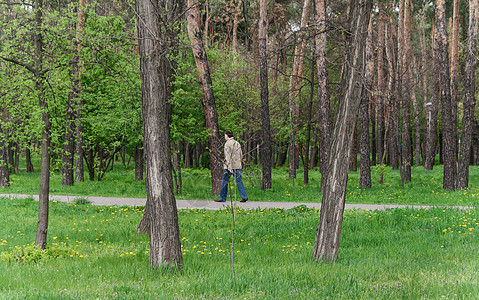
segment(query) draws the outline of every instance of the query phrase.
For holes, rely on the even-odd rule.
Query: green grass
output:
[[[135,299],[357,299],[417,299],[421,298],[474,299],[479,295],[479,258],[476,254],[479,244],[479,210],[466,211],[447,209],[416,210],[402,209],[379,211],[349,210],[345,212],[339,256],[337,263],[313,263],[312,258],[315,231],[319,218],[319,210],[300,207],[290,210],[237,210],[235,236],[235,278],[231,273],[231,211],[179,210],[180,233],[182,238],[184,269],[177,274],[163,270],[149,270],[148,236],[135,234],[135,229],[142,215],[143,208],[123,206],[106,207],[60,203],[52,201],[51,205],[48,244],[51,249],[64,249],[69,254],[62,258],[46,258],[33,262],[0,262],[0,299],[91,299],[104,298]],[[35,238],[38,204],[31,199],[0,199],[0,251],[7,255],[31,245]]]
[[[444,191],[442,187],[443,166],[435,166],[433,171],[426,171],[421,167],[412,167],[412,181],[408,183],[402,189],[400,176],[398,170],[386,170],[382,186],[377,183],[379,177],[378,170],[373,168],[372,178],[373,184],[371,189],[359,189],[359,172],[350,172],[346,202],[351,203],[391,204],[442,205],[461,205],[472,206],[476,205],[479,194],[479,166],[470,166],[470,178],[469,189],[460,191]],[[320,177],[318,169],[310,170],[310,183],[307,187],[303,183],[303,170],[299,169],[294,183],[289,179],[288,168],[273,169],[272,189],[265,191],[261,191],[261,173],[259,167],[244,170],[244,181],[250,201],[287,202],[321,202]],[[51,172],[50,192],[55,195],[90,196],[100,196],[146,198],[145,181],[134,181],[134,171],[132,167],[126,169],[122,164],[117,162],[113,171],[108,172],[102,182],[86,180],[71,187],[61,186],[61,175],[57,172]],[[182,171],[183,183],[182,194],[175,196],[179,199],[209,200],[216,199],[211,194],[211,183],[209,169],[184,169]],[[11,187],[0,189],[0,194],[38,194],[40,177],[39,168],[35,167],[37,172],[28,174],[23,169],[17,174],[11,174]]]

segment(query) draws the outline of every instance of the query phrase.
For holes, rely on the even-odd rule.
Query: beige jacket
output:
[[[231,138],[226,141],[224,148],[225,159],[224,168],[225,169],[231,170],[234,169],[241,169],[242,151],[240,144],[233,138]]]

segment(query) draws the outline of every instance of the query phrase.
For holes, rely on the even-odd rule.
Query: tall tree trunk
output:
[[[439,65],[438,67],[437,58],[438,55],[437,50],[437,44],[436,40],[437,30],[434,25],[431,31],[432,57],[432,69],[433,89],[432,94],[431,101],[425,104],[427,108],[428,115],[426,119],[427,121],[427,128],[426,151],[426,158],[424,164],[424,170],[432,170],[434,165],[436,153],[437,143],[437,133],[438,118],[437,118],[439,107],[439,76],[437,76]]]
[[[453,118],[452,111],[450,80],[449,65],[448,43],[445,12],[445,0],[436,0],[436,17],[438,36],[438,57],[441,100],[442,107],[444,146],[444,169],[443,188],[446,190],[455,190],[456,168],[457,159],[456,152],[456,143],[454,134],[456,125]]]
[[[411,86],[410,81],[410,54],[411,50],[410,41],[410,22],[411,0],[404,0],[404,7],[403,24],[401,28],[402,32],[402,38],[401,43],[398,48],[403,48],[403,50],[399,53],[402,54],[401,65],[398,69],[401,87],[402,87],[401,93],[402,113],[403,126],[402,131],[401,155],[402,181],[407,182],[411,181],[411,161],[412,157],[411,152],[411,127],[410,120],[411,122],[410,101],[410,90]]]
[[[261,0],[260,3],[259,37],[260,82],[261,88],[261,107],[262,115],[261,113],[262,125],[262,142],[260,147],[261,151],[260,157],[263,170],[262,177],[262,190],[270,189],[272,185],[271,175],[272,163],[272,148],[271,146],[272,142],[270,130],[269,98],[268,81],[267,45],[267,33],[268,24],[267,11],[267,0]]]
[[[306,135],[304,159],[303,168],[304,169],[303,176],[303,181],[304,185],[309,185],[309,180],[310,158],[309,156],[311,139],[312,115],[312,109],[314,93],[314,87],[315,83],[314,80],[315,50],[315,46],[312,42],[311,47],[311,67],[310,96],[308,100],[307,107],[307,122]]]
[[[389,115],[389,119],[388,150],[389,151],[388,158],[388,162],[392,169],[399,169],[398,134],[398,102],[397,95],[395,87],[395,74],[397,74],[394,69],[394,56],[393,33],[393,24],[390,19],[386,27],[386,36],[388,39],[386,49],[386,53],[388,64],[388,95]]]
[[[181,194],[182,186],[182,181],[181,166],[180,161],[181,163],[181,158],[180,145],[181,141],[179,141],[175,144],[173,144],[173,171],[175,175],[175,183],[176,191],[177,195]]]
[[[183,264],[181,249],[177,210],[173,188],[170,141],[170,133],[171,107],[168,102],[172,94],[171,79],[172,72],[171,67],[172,63],[168,58],[168,51],[174,51],[177,34],[175,21],[182,7],[169,0],[159,2],[144,0],[138,0],[136,6],[138,13],[137,21],[139,41],[141,78],[142,82],[142,106],[144,130],[144,145],[146,169],[146,184],[147,198],[144,216],[147,220],[150,243],[150,268],[165,266],[172,268],[180,268]]]
[[[380,164],[385,163],[382,160],[384,149],[384,133],[385,129],[384,114],[384,107],[385,99],[387,94],[386,87],[386,81],[384,73],[384,56],[385,34],[385,17],[384,10],[383,6],[380,6],[378,21],[378,34],[377,61],[377,78],[378,82],[377,103],[377,151],[378,159]]]
[[[25,150],[26,169],[26,173],[32,173],[34,172],[34,168],[31,159],[31,151],[29,147],[27,146]]]
[[[76,138],[75,149],[75,157],[76,161],[75,166],[76,166],[75,173],[75,182],[84,182],[84,160],[83,137],[82,112],[82,103],[81,98],[78,98],[75,104],[75,134]],[[82,37],[85,18],[85,0],[79,0],[78,18],[77,31],[76,40],[77,38],[78,56],[78,67],[77,78],[76,82],[78,95],[82,94],[81,93],[81,85],[80,81],[81,69],[82,62],[81,61],[81,51]]]
[[[21,150],[20,149],[20,144],[18,140],[15,143],[14,160],[14,173],[17,174],[19,173],[19,169],[20,155]]]
[[[6,144],[3,138],[1,136],[0,138],[0,188],[7,187],[11,186],[10,185],[9,172],[8,164],[7,149]],[[0,123],[0,132],[2,132],[2,128]]]
[[[187,140],[185,140],[184,143],[184,168],[187,169],[191,168],[191,157],[190,142]]]
[[[144,173],[143,174],[144,168],[144,154],[143,149],[139,146],[137,146],[135,150],[135,159],[134,157],[135,165],[135,180],[138,181],[142,181]]]
[[[353,130],[352,137],[352,143],[350,149],[350,153],[349,157],[350,157],[349,167],[349,171],[357,172],[357,164],[358,144],[358,128],[357,119]],[[359,97],[361,97],[360,94]]]
[[[421,166],[421,126],[419,106],[415,91],[416,84],[416,80],[417,76],[413,76],[416,72],[412,70],[417,70],[417,65],[414,56],[412,56],[412,68],[409,68],[409,78],[414,78],[410,92],[411,92],[411,97],[413,104],[414,113],[415,127],[415,137],[414,156],[414,160],[415,166]]]
[[[207,57],[201,37],[198,22],[197,2],[192,0],[188,0],[188,5],[189,9],[187,13],[188,33],[198,72],[198,77],[203,95],[202,101],[206,123],[206,127],[209,132],[208,139],[208,148],[210,152],[210,165],[212,188],[212,195],[219,195],[221,186],[222,171],[221,156],[221,145],[215,99],[212,88],[212,80],[211,80]]]
[[[369,22],[372,6],[372,1],[366,0],[353,0],[350,2],[349,29],[347,56],[348,62],[345,75],[341,81],[343,96],[339,104],[328,159],[328,169],[327,180],[323,194],[319,223],[316,232],[316,237],[313,258],[315,260],[335,261],[338,256],[346,193],[348,174],[348,154],[351,144],[351,137],[355,126],[359,108],[361,86],[358,82],[364,68],[364,55],[365,35]]]
[[[426,124],[424,132],[424,145],[427,145],[428,121],[429,122],[428,118],[430,110],[430,102],[428,97],[429,91],[427,80],[430,76],[429,69],[430,69],[427,65],[426,39],[425,34],[425,28],[426,24],[425,20],[426,14],[427,4],[425,4],[422,10],[421,15],[420,29],[419,35],[421,51],[421,72],[422,95],[424,107],[425,119],[425,124]],[[427,146],[424,146],[422,151],[423,155],[422,156],[423,160],[422,164],[425,165],[426,159]]]
[[[365,75],[361,96],[359,111],[359,131],[360,153],[360,175],[359,188],[371,188],[371,168],[369,134],[369,104],[372,97],[373,79],[374,64],[373,55],[372,35],[373,33],[373,18],[371,17],[369,21],[368,32],[366,40],[365,55]]]
[[[289,83],[289,100],[290,122],[290,134],[289,157],[289,178],[292,179],[296,178],[296,169],[299,163],[299,146],[296,140],[299,129],[299,99],[302,79],[303,71],[303,66],[306,42],[305,39],[305,32],[307,24],[310,7],[310,0],[304,0],[300,26],[301,26],[301,30],[299,34],[299,40],[295,48],[294,55],[293,65]]]
[[[327,59],[327,43],[326,20],[326,7],[325,0],[316,0],[316,9],[315,16],[318,29],[315,40],[316,50],[316,65],[318,77],[318,95],[319,107],[318,116],[320,124],[319,125],[319,164],[321,176],[321,189],[324,190],[324,185],[327,172],[327,162],[331,140],[331,133],[332,129],[331,120],[331,110],[329,90],[328,86],[329,82],[329,78]]]
[[[472,134],[474,126],[475,116],[475,81],[477,45],[479,14],[479,0],[469,0],[469,22],[465,71],[465,79],[464,86],[465,94],[463,106],[464,107],[463,122],[463,127],[457,177],[456,186],[457,189],[464,189],[468,187],[470,154],[472,139]]]
[[[450,59],[451,57],[450,65],[450,69],[451,107],[451,111],[453,126],[453,132],[451,133],[453,137],[454,143],[456,143],[455,152],[456,150],[455,156],[457,160],[457,120],[458,96],[458,82],[459,48],[459,6],[460,0],[454,0],[453,5],[452,33],[451,42],[450,49],[451,47]]]
[[[242,15],[243,7],[242,0],[238,0],[237,6],[233,16],[232,43],[233,52],[236,56],[239,52],[238,39],[237,35],[238,33],[238,29],[241,13]]]
[[[36,0],[34,4],[35,13],[36,33],[34,34],[35,54],[36,58],[35,65],[35,84],[39,99],[39,105],[42,110],[42,119],[43,123],[42,138],[41,171],[39,193],[39,207],[37,229],[35,244],[42,249],[46,249],[47,240],[49,205],[50,162],[50,134],[51,126],[48,108],[44,93],[43,86],[44,82],[42,73],[43,57],[43,38],[41,29],[43,21],[42,8],[43,10],[43,0]]]

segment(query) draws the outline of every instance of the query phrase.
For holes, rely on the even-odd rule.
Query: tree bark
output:
[[[289,101],[290,123],[290,129],[289,152],[288,156],[289,160],[289,178],[292,179],[296,178],[296,169],[299,164],[299,146],[296,140],[299,129],[299,100],[303,71],[303,66],[306,42],[304,37],[307,24],[310,7],[310,0],[304,0],[300,26],[302,27],[299,33],[299,40],[295,48],[292,70],[289,80]]]
[[[35,84],[39,99],[39,105],[42,110],[42,119],[43,123],[42,138],[41,171],[39,193],[39,207],[37,229],[35,244],[42,249],[46,248],[47,240],[49,205],[50,162],[50,142],[51,138],[50,134],[51,126],[47,102],[46,101],[43,88],[44,80],[42,76],[43,54],[43,37],[41,32],[41,28],[43,21],[42,8],[43,10],[43,0],[36,0],[34,4],[35,13],[36,33],[34,34],[35,54],[36,58],[35,65]]]
[[[395,76],[394,63],[394,56],[393,33],[392,26],[394,26],[390,19],[386,27],[386,37],[388,37],[388,40],[386,48],[386,53],[388,64],[388,95],[389,115],[389,119],[388,150],[388,162],[392,169],[399,169],[398,134],[398,102],[397,95],[395,87]]]
[[[233,52],[236,56],[239,52],[238,37],[237,38],[239,22],[239,17],[241,16],[243,9],[242,10],[243,6],[242,0],[239,0],[233,16],[232,43]]]
[[[137,146],[135,150],[135,160],[134,158],[135,164],[135,180],[137,181],[141,181],[143,180],[144,170],[144,154],[143,149],[139,146]]]
[[[183,265],[180,240],[177,210],[172,177],[170,137],[171,106],[168,102],[172,94],[171,79],[172,72],[171,67],[172,63],[168,58],[168,51],[175,47],[177,19],[181,7],[174,4],[174,1],[163,1],[159,2],[144,0],[137,0],[136,5],[138,13],[137,17],[140,57],[140,65],[142,84],[142,106],[144,130],[144,145],[146,169],[146,186],[147,196],[146,207],[144,216],[147,220],[150,243],[150,267],[155,268],[165,266],[176,269]]]
[[[261,96],[261,107],[262,137],[262,142],[260,147],[261,153],[260,157],[263,170],[262,171],[262,190],[271,189],[272,185],[271,173],[272,165],[272,146],[271,148],[272,141],[270,129],[269,99],[268,80],[267,44],[268,35],[267,34],[268,25],[267,10],[267,0],[260,0],[259,40],[259,46],[260,74]]]
[[[460,157],[458,167],[458,171],[456,185],[456,189],[464,189],[468,188],[469,174],[469,164],[471,156],[472,132],[473,132],[475,117],[475,81],[477,45],[479,14],[479,0],[469,0],[469,21],[465,70],[465,75],[464,88],[465,94],[463,106],[464,107],[463,122],[463,127],[460,152]]]
[[[351,144],[351,138],[356,122],[360,101],[361,86],[358,82],[364,68],[364,57],[365,34],[368,25],[372,7],[372,0],[351,0],[350,5],[350,10],[348,30],[349,34],[348,41],[347,56],[348,62],[345,75],[341,81],[343,95],[339,104],[328,159],[328,169],[327,180],[323,194],[323,199],[321,207],[319,224],[316,233],[316,238],[313,256],[313,260],[335,261],[338,256],[346,193],[348,174],[348,154]]]
[[[303,175],[303,181],[304,185],[309,185],[309,179],[310,159],[309,155],[310,151],[311,136],[312,124],[312,109],[314,93],[315,78],[314,74],[315,58],[315,45],[311,43],[311,71],[310,92],[310,96],[308,100],[307,107],[307,121],[306,136],[304,157],[303,170],[304,168]]]
[[[421,131],[422,133],[421,127],[420,114],[418,101],[416,97],[415,88],[416,84],[415,84],[417,76],[413,76],[414,72],[412,71],[417,69],[417,65],[413,55],[412,58],[412,68],[409,68],[409,78],[414,78],[410,92],[411,92],[411,98],[413,103],[414,115],[415,127],[414,160],[415,166],[421,166]]]
[[[219,195],[221,186],[222,171],[221,158],[221,145],[215,99],[213,93],[212,84],[207,57],[201,37],[199,27],[197,22],[198,16],[196,2],[192,0],[188,0],[187,23],[189,37],[198,72],[198,77],[203,95],[203,102],[202,100],[206,123],[206,127],[209,132],[208,139],[208,145],[210,153],[210,166],[212,186],[212,195]]]
[[[410,90],[411,86],[410,81],[410,54],[411,50],[410,41],[410,20],[411,0],[404,0],[403,26],[399,29],[402,30],[402,41],[400,41],[399,49],[403,48],[402,52],[401,64],[398,70],[400,79],[398,83],[401,84],[402,116],[403,123],[401,143],[401,154],[402,182],[411,182],[411,161],[412,157],[411,150],[411,132]]]
[[[373,79],[374,64],[373,57],[373,47],[372,43],[373,25],[373,18],[371,17],[369,21],[368,31],[365,48],[365,75],[361,96],[359,111],[359,136],[360,148],[360,175],[359,188],[371,188],[371,169],[369,129],[369,104],[372,97]]]
[[[84,160],[83,137],[82,112],[82,102],[80,96],[74,104],[75,104],[75,135],[76,139],[75,148],[75,161],[76,159],[75,168],[75,182],[84,182]],[[82,38],[85,19],[85,0],[79,0],[78,20],[76,37],[77,41],[78,61],[78,67],[76,76],[77,76],[76,80],[78,96],[81,94],[81,84],[80,80],[81,72],[81,52]]]
[[[0,188],[7,187],[11,186],[10,185],[9,173],[8,162],[7,151],[4,139],[0,136]],[[0,123],[0,132],[2,132],[2,128]]]
[[[427,135],[429,127],[428,126],[428,115],[430,110],[429,99],[429,90],[427,80],[430,76],[429,69],[430,69],[427,65],[426,43],[425,30],[425,20],[426,14],[427,4],[425,4],[422,10],[421,15],[421,19],[419,37],[420,41],[421,53],[421,71],[422,95],[424,108],[425,118],[425,124],[426,124],[424,132],[424,144],[427,145],[427,141],[428,139]],[[425,165],[426,159],[427,146],[424,146],[422,153],[423,160],[422,164]]]
[[[438,36],[438,57],[439,73],[443,123],[444,149],[444,169],[443,188],[446,190],[455,190],[456,168],[457,159],[456,152],[456,143],[454,134],[456,125],[453,118],[452,104],[450,82],[451,82],[449,70],[449,56],[445,12],[445,0],[436,0],[436,17]]]
[[[455,152],[456,150],[455,156],[457,160],[457,137],[457,120],[458,98],[458,89],[459,91],[458,83],[459,53],[459,6],[460,0],[454,0],[453,4],[452,32],[450,50],[451,48],[450,59],[450,68],[451,108],[451,116],[453,124],[453,132],[451,133],[453,137],[454,143],[456,143]]]
[[[438,121],[437,114],[438,116],[439,96],[439,85],[440,85],[438,73],[439,72],[438,68],[437,57],[438,56],[437,49],[437,43],[436,39],[437,31],[434,25],[431,31],[432,55],[432,68],[433,88],[431,100],[429,105],[426,104],[428,109],[427,126],[426,156],[424,164],[424,170],[432,170],[434,165],[436,153],[437,143],[437,127]]]
[[[187,169],[191,168],[191,157],[190,142],[187,140],[185,140],[184,143],[184,168]]]
[[[318,116],[320,124],[319,125],[319,164],[321,176],[321,189],[324,190],[325,179],[327,176],[327,162],[330,144],[331,142],[331,110],[329,90],[329,76],[327,60],[327,47],[326,18],[326,7],[325,0],[316,0],[316,9],[315,16],[318,29],[315,40],[316,50],[316,66],[318,77],[318,97],[319,107]]]
[[[358,127],[357,120],[356,120],[354,128],[352,135],[352,143],[350,149],[350,153],[349,157],[350,157],[349,167],[349,171],[357,172],[357,164],[358,144]],[[357,96],[361,97],[360,95]]]
[[[25,151],[26,167],[26,173],[32,173],[34,172],[34,168],[31,159],[31,151],[29,147],[26,147]]]
[[[384,8],[380,6],[378,21],[378,27],[377,68],[377,78],[378,82],[377,103],[377,152],[379,164],[385,163],[382,160],[384,150],[384,134],[385,130],[384,113],[384,104],[387,93],[386,88],[386,82],[384,72],[384,56],[385,32],[385,19]]]

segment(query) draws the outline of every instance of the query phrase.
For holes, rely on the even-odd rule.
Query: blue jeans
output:
[[[228,190],[228,185],[230,176],[233,175],[229,170],[225,169],[223,171],[223,175],[221,185],[220,198],[222,201],[226,201]],[[241,169],[236,169],[232,171],[234,171],[234,176],[236,179],[236,185],[238,189],[240,196],[243,200],[248,198],[244,185],[242,181]]]

